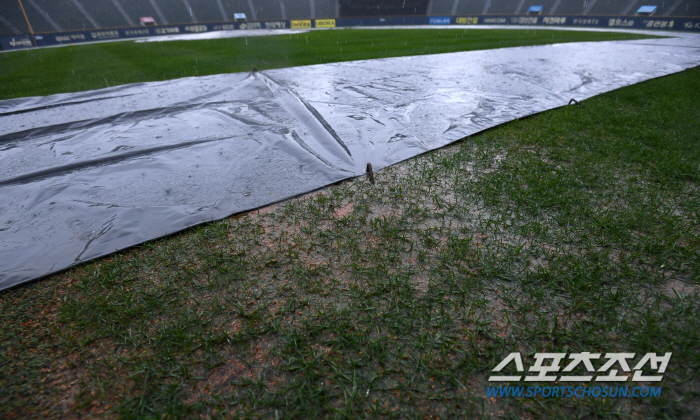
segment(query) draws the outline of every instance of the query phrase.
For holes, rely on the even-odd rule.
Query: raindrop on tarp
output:
[[[579,101],[616,88],[700,65],[699,35],[679,33],[678,38],[649,39],[640,44],[633,41],[550,45],[353,62],[270,70],[251,76],[248,72],[113,87],[109,89],[0,102],[0,145],[17,144],[11,151],[0,150],[0,204],[0,227],[12,219],[12,229],[0,234],[0,290],[206,221],[249,210],[363,174],[370,156],[376,171],[496,125],[564,105],[574,95]],[[53,140],[63,153],[36,159],[37,145]],[[71,220],[84,220],[84,236],[77,235]],[[48,202],[72,203],[59,211]],[[264,150],[264,159],[251,158]],[[251,192],[246,198],[234,191]]]

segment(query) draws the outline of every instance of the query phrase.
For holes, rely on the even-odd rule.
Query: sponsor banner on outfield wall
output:
[[[461,25],[474,25],[478,24],[478,17],[458,17],[455,19],[455,23]]]
[[[74,31],[55,33],[46,33],[35,35],[37,46],[44,46],[121,39],[227,30],[266,29],[299,29],[365,26],[414,26],[455,24],[460,25],[525,25],[583,27],[668,30],[675,31],[700,31],[700,18],[642,17],[592,16],[498,16],[489,16],[425,17],[426,16],[349,18],[305,20],[286,20],[234,22],[207,24],[169,25],[161,26],[82,31]],[[29,36],[0,38],[0,44],[3,50],[11,50],[31,47],[32,42]]]
[[[700,19],[695,18],[651,17],[580,16],[473,16],[471,17],[457,17],[455,20],[457,24],[511,25],[529,25],[583,27],[587,27],[635,29],[648,29],[700,31]]]
[[[289,28],[289,25],[287,21],[268,21],[264,22],[264,28],[267,29],[285,29]]]
[[[33,46],[30,36],[17,36],[15,37],[4,37],[0,38],[0,49],[5,50],[11,50],[29,48]]]
[[[329,28],[336,27],[336,20],[334,19],[316,19],[314,23],[316,28]]]
[[[311,28],[312,26],[311,20],[292,20],[291,23],[291,28],[294,29],[302,29]]]
[[[429,24],[432,25],[449,25],[451,22],[451,18],[449,17],[430,17]]]
[[[245,22],[243,23],[238,24],[238,29],[244,30],[259,29],[263,29],[262,22]]]

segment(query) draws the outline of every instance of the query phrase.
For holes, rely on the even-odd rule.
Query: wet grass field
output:
[[[258,70],[367,59],[499,48],[567,42],[640,39],[650,37],[638,34],[548,30],[465,30],[449,29],[421,30],[412,29],[362,30],[339,29],[314,31],[290,35],[221,39],[204,41],[173,41],[154,43],[115,42],[0,53],[0,100],[18,97],[36,96],[96,89],[129,83],[168,80],[176,78]]]
[[[469,418],[686,418],[700,418],[700,136],[700,67],[604,94],[586,101],[503,125],[376,173],[376,185],[361,177],[262,210],[212,223],[77,267],[39,282],[0,293],[0,417],[7,418]],[[490,371],[510,352],[521,352],[530,366],[534,352],[587,352],[674,353],[662,382],[662,395],[654,398],[494,398],[486,394]],[[124,44],[100,44],[84,48],[126,48]]]

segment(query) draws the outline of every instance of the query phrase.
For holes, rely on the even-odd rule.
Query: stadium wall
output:
[[[440,16],[379,17],[259,21],[220,23],[204,23],[181,25],[168,25],[145,27],[114,28],[103,30],[71,31],[7,37],[0,37],[0,45],[3,50],[11,50],[28,48],[113,40],[124,40],[155,36],[199,33],[226,30],[271,29],[291,29],[378,26],[418,26],[439,25],[447,27],[454,25],[496,25],[515,26],[570,27],[687,31],[700,32],[700,18],[687,18],[604,16],[552,16],[488,15],[486,16]]]
[[[165,25],[228,22],[235,21],[234,14],[245,13],[247,20],[258,21],[334,18],[420,16],[455,16],[528,15],[530,7],[537,5],[541,7],[540,16],[635,16],[640,5],[656,5],[654,17],[700,17],[700,0],[450,0],[0,0],[0,37],[68,31],[86,31],[139,26],[141,17],[152,17],[158,25]]]

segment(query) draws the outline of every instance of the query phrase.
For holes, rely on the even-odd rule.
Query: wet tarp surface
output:
[[[682,35],[678,38],[619,42],[579,43],[361,61],[129,85],[87,92],[0,101],[0,289],[4,289],[97,257],[201,223],[282,200],[363,173],[369,161],[376,170],[505,122],[566,104],[572,98],[579,100],[613,89],[700,65],[700,42],[697,35]]]

